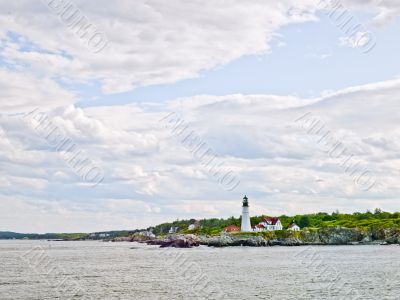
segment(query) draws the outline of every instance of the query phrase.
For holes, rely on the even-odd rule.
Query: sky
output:
[[[274,215],[340,211],[349,213],[380,208],[386,211],[399,211],[400,130],[398,126],[400,102],[400,65],[399,54],[400,4],[393,0],[360,0],[204,1],[162,0],[112,1],[44,0],[17,0],[0,2],[0,204],[0,231],[35,232],[88,232],[142,228],[178,219],[240,216],[241,200],[245,194],[249,197],[251,215]]]

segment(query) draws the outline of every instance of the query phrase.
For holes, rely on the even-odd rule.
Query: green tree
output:
[[[308,215],[304,215],[302,216],[301,217],[299,222],[299,226],[302,228],[307,227],[310,225],[310,217]]]

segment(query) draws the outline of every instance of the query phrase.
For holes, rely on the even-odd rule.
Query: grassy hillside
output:
[[[356,212],[352,214],[342,214],[338,212],[330,213],[323,213],[289,216],[283,215],[279,216],[285,230],[293,220],[302,228],[310,227],[311,228],[319,228],[337,226],[352,228],[369,228],[373,227],[380,228],[391,228],[393,227],[400,228],[400,212],[393,213],[385,212],[376,209],[373,213],[368,211],[364,213]],[[201,229],[195,231],[195,233],[204,234],[219,234],[226,226],[233,225],[240,226],[241,221],[240,218],[231,217],[227,219],[220,219],[216,218],[200,220]],[[179,227],[179,231],[185,233],[189,232],[187,229],[190,223],[191,225],[196,220],[190,219],[192,220],[177,220],[173,222],[161,224],[149,229],[152,229],[155,234],[167,234],[171,226]],[[255,216],[250,218],[252,226],[257,225],[264,216]]]
[[[338,212],[330,213],[321,213],[301,215],[289,216],[283,215],[279,216],[285,230],[293,220],[302,228],[319,228],[339,226],[344,227],[365,229],[372,228],[400,228],[400,212],[393,213],[385,212],[376,209],[373,213],[368,211],[364,213],[342,214]],[[216,218],[199,220],[201,228],[194,231],[189,231],[188,226],[194,223],[195,219],[181,220],[160,224],[154,227],[147,228],[147,230],[151,230],[157,235],[166,235],[172,226],[179,228],[179,233],[187,233],[206,234],[210,235],[219,234],[226,227],[230,225],[240,226],[241,220],[240,218],[231,217],[226,219],[222,219]],[[101,239],[99,236],[91,237],[86,233],[58,233],[36,234],[25,234],[9,232],[0,232],[0,239],[61,239],[70,240],[93,239]],[[141,230],[137,230],[127,231],[115,231],[103,232],[108,234],[108,238],[132,235]],[[262,218],[267,216],[255,216],[250,218],[252,226],[258,224]]]

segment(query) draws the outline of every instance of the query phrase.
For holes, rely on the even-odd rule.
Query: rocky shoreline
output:
[[[283,246],[325,245],[372,245],[376,244],[381,245],[400,244],[400,229],[395,228],[391,229],[373,229],[365,230],[337,227],[330,227],[311,230],[307,230],[298,232],[286,232],[280,235],[273,232],[264,235],[242,234],[239,233],[231,234],[222,233],[218,236],[210,236],[187,234],[177,234],[159,238],[152,238],[136,235],[129,237],[114,238],[113,241],[124,241],[145,243],[149,245],[158,245],[161,247],[190,248],[202,245],[213,247],[247,246],[252,247]]]

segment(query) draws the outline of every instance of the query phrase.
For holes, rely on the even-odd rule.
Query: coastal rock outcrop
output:
[[[287,239],[283,239],[281,243],[282,246],[299,246],[304,244],[305,243],[301,240],[297,238],[285,238]]]
[[[116,237],[111,240],[113,242],[131,242],[133,241],[133,237],[131,236],[127,236],[129,237]]]
[[[210,237],[204,236],[200,239],[201,244],[209,246],[218,247],[235,246],[241,244],[236,243],[232,237],[232,236],[226,234],[222,234],[224,235]]]
[[[363,240],[367,233],[363,231],[356,229],[345,228],[337,227],[332,227],[328,228],[322,228],[318,230],[319,239],[322,244],[333,245],[344,245],[349,244],[353,242],[359,242]]]
[[[257,247],[268,246],[268,242],[263,238],[259,236],[254,236],[256,237],[251,237],[242,241],[242,245],[245,246]]]
[[[386,229],[384,230],[384,234],[385,240],[384,241],[388,244],[400,244],[400,229],[396,228],[392,228],[390,229]]]
[[[379,229],[373,228],[366,230],[352,228],[336,227],[326,227],[328,228],[311,229],[298,232],[268,232],[261,235],[237,233],[233,234],[223,233],[217,236],[199,236],[191,234],[176,234],[161,238],[151,238],[135,235],[128,237],[122,237],[114,238],[113,241],[121,241],[147,243],[149,245],[158,245],[163,248],[167,247],[184,248],[196,247],[200,245],[205,245],[215,247],[244,246],[254,247],[275,246],[325,245],[347,245],[370,244],[400,244],[400,228]]]
[[[268,246],[268,242],[263,238],[259,236],[247,236],[235,235],[221,234],[220,236],[206,237],[202,237],[200,240],[201,244],[209,246],[217,247],[238,246],[244,246],[257,247]]]
[[[169,247],[182,248],[189,248],[196,247],[200,245],[200,241],[198,237],[195,235],[190,234],[188,235],[175,235],[169,236],[165,239],[159,243],[161,248]]]

